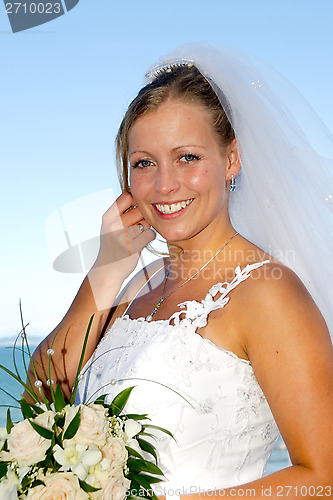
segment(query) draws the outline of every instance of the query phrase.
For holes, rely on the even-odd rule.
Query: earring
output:
[[[236,187],[236,184],[234,176],[232,174],[230,184],[230,190],[231,192],[235,191]]]

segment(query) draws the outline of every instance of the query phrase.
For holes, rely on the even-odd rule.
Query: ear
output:
[[[236,178],[240,170],[241,166],[239,155],[235,138],[230,145],[227,150],[227,156],[228,162],[226,172],[226,180],[230,180],[232,175]]]

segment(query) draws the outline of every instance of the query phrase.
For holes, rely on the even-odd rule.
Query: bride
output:
[[[222,50],[191,46],[182,48],[146,73],[147,83],[128,108],[117,135],[117,155],[123,193],[103,216],[100,252],[64,319],[34,352],[35,361],[47,367],[48,351],[54,338],[52,362],[52,380],[60,382],[64,392],[70,395],[80,356],[84,334],[91,315],[95,314],[86,352],[86,367],[82,370],[77,402],[91,402],[105,392],[110,399],[127,386],[136,385],[126,409],[130,412],[148,413],[154,424],[170,429],[176,441],[158,435],[156,444],[166,481],[156,494],[195,497],[205,494],[244,496],[245,492],[258,497],[333,496],[333,444],[333,351],[327,325],[332,325],[331,299],[323,286],[333,271],[324,267],[330,255],[325,244],[325,230],[332,228],[332,217],[325,195],[332,177],[326,161],[315,153],[266,82],[245,58]],[[156,238],[153,229],[167,240],[168,253],[141,271],[121,290],[123,282],[135,268],[142,250]],[[263,478],[265,466],[280,432],[287,446],[293,466]],[[316,174],[322,179],[320,197],[316,197]],[[39,373],[46,390],[48,381]]]

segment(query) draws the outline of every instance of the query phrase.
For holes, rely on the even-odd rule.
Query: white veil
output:
[[[236,191],[230,194],[230,214],[235,229],[248,239],[294,270],[306,286],[323,314],[333,337],[333,138],[307,102],[287,80],[260,61],[253,63],[251,58],[227,48],[214,48],[201,44],[184,45],[165,57],[146,74],[146,82],[154,79],[162,69],[171,65],[193,63],[212,85],[234,128],[241,159],[242,169],[236,180]]]

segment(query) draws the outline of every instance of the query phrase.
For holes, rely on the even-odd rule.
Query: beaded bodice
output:
[[[143,318],[132,319],[127,315],[117,318],[96,349],[93,355],[82,372],[78,390],[78,402],[92,402],[98,395],[107,393],[109,401],[126,386],[136,386],[125,409],[132,413],[148,413],[153,424],[167,428],[174,434],[175,441],[156,432],[158,439],[154,443],[158,450],[161,466],[166,476],[166,486],[172,488],[224,488],[246,483],[261,476],[278,436],[278,430],[265,397],[255,377],[251,363],[220,347],[196,333],[197,328],[205,326],[212,310],[224,307],[230,299],[229,292],[249,277],[252,270],[263,265],[267,261],[246,266],[243,270],[236,268],[234,280],[230,283],[219,283],[213,286],[202,301],[187,301],[179,305],[180,309],[167,320],[147,321]]]

